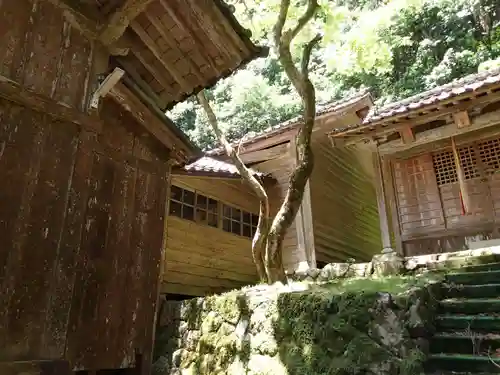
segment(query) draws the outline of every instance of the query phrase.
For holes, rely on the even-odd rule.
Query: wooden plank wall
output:
[[[286,155],[279,158],[274,159],[258,164],[255,168],[262,172],[271,173],[273,177],[277,180],[276,188],[272,189],[269,194],[271,210],[274,214],[277,212],[288,189],[289,178],[293,168],[291,156]],[[299,254],[297,231],[295,220],[286,233],[283,245],[283,261],[285,269],[290,272],[293,272],[300,261],[303,261],[302,254]]]
[[[83,110],[86,102],[90,81],[91,62],[93,51],[93,46],[77,29],[73,28],[65,21],[61,12],[57,10],[49,1],[27,0],[5,1],[0,3],[0,68],[0,75],[12,80],[29,89],[61,103],[78,109]]]
[[[0,362],[66,358],[77,369],[110,369],[132,366],[138,353],[147,365],[151,354],[153,327],[159,276],[168,170],[166,150],[136,131],[141,127],[114,102],[107,100],[102,104],[101,117],[105,125],[102,134],[91,133],[72,123],[56,120],[44,114],[0,98],[0,244]],[[90,89],[95,77],[91,74],[94,48],[77,30],[72,28],[48,1],[28,0],[0,1],[0,74],[27,89],[80,111],[85,111]]]
[[[373,177],[371,151],[361,149],[353,150],[342,148],[333,148],[326,137],[318,137],[315,141],[314,145],[315,165],[310,181],[313,224],[316,255],[317,261],[326,263],[342,261],[351,258],[361,261],[370,260],[374,254],[381,250],[380,231],[375,190]]]
[[[97,369],[126,367],[134,364],[136,349],[148,357],[151,350],[151,340],[160,264],[166,184],[166,172],[155,149],[120,125],[134,120],[119,115],[120,107],[112,101],[105,104],[106,131],[100,136],[80,130],[73,124],[52,121],[48,117],[2,100],[0,104],[1,121],[0,136],[0,175],[4,181],[0,186],[0,237],[2,241],[0,255],[0,361],[10,361],[34,358],[67,358],[76,368]]]
[[[252,259],[251,246],[251,240],[225,231],[173,216],[168,216],[166,223],[167,232],[165,262],[163,268],[162,293],[168,293],[199,296],[232,289],[254,283],[257,279],[256,269]],[[172,176],[172,184],[193,190],[212,198],[253,213],[258,214],[259,203],[257,198],[246,185],[238,179],[199,178],[195,177]]]
[[[440,185],[438,185],[432,152],[403,160],[395,160],[393,163],[399,221],[405,248],[406,255],[413,255],[461,250],[468,248],[468,243],[472,241],[487,239],[491,236],[500,199],[498,192],[498,173],[485,175],[476,142],[458,147],[461,155],[470,155],[471,159],[463,158],[462,163],[468,170],[469,175],[465,182],[470,202],[470,211],[466,214],[462,205],[460,188],[456,176],[450,172],[446,174],[442,165],[438,164],[442,175]],[[447,161],[448,165],[452,159],[451,150],[444,148],[436,152],[437,160],[444,160],[442,156],[448,153]],[[446,165],[449,171],[454,170],[454,166]]]

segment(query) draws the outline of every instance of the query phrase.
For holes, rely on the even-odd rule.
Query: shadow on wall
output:
[[[387,374],[410,375],[418,374],[425,355],[427,338],[433,328],[427,323],[432,321],[433,303],[432,293],[428,287],[417,286],[414,281],[401,277],[393,277],[386,280],[362,280],[333,283],[322,286],[314,286],[309,290],[285,293],[279,292],[271,287],[257,287],[244,292],[236,291],[203,299],[194,299],[183,303],[169,302],[164,304],[156,341],[154,375],[190,374],[203,375],[213,374],[242,375],[338,375],[367,374],[378,375]]]

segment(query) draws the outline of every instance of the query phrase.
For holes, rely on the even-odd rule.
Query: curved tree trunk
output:
[[[287,17],[290,4],[290,0],[282,0],[278,20],[274,28],[274,40],[279,59],[288,77],[299,94],[303,104],[303,124],[299,130],[296,141],[297,153],[297,165],[290,177],[287,193],[281,206],[271,225],[266,250],[266,271],[271,282],[279,281],[286,282],[286,277],[282,261],[283,241],[287,231],[294,221],[301,204],[306,184],[313,170],[313,153],[311,147],[311,137],[314,124],[316,111],[315,106],[315,89],[309,78],[308,69],[311,54],[314,47],[322,38],[319,34],[304,47],[300,71],[294,64],[290,48],[291,43],[295,37],[314,16],[319,6],[316,0],[309,0],[306,11],[293,28],[283,31]]]
[[[304,109],[303,114],[303,124],[299,130],[296,141],[297,153],[297,166],[290,176],[288,190],[279,211],[270,224],[270,213],[268,196],[262,184],[249,170],[242,161],[237,152],[226,139],[219,127],[217,119],[203,91],[198,94],[198,100],[206,112],[209,122],[220,142],[238,170],[242,178],[253,190],[260,200],[260,210],[258,227],[252,242],[252,253],[260,280],[270,283],[281,281],[286,284],[287,280],[283,264],[283,241],[286,233],[294,221],[301,204],[306,184],[312,172],[313,166],[313,153],[310,145],[312,132],[315,120],[315,89],[309,78],[308,69],[311,53],[314,47],[322,38],[318,35],[305,46],[303,51],[300,70],[294,65],[290,49],[291,42],[314,16],[319,6],[316,0],[308,0],[308,5],[306,11],[298,21],[295,27],[284,32],[283,30],[287,17],[290,4],[290,0],[282,0],[279,17],[274,29],[274,38],[279,60],[283,66],[286,73],[301,97]]]

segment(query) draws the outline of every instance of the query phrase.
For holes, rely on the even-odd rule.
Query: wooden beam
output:
[[[145,15],[150,23],[152,24],[166,43],[171,49],[178,49],[177,43],[172,38],[172,34],[166,31],[165,27],[157,16],[149,14],[151,12],[145,12]],[[200,74],[200,68],[194,64],[192,60],[187,56],[183,61],[183,63],[186,63],[189,67],[190,72],[194,74],[198,78],[199,82],[205,82],[207,79]]]
[[[159,108],[164,108],[165,106],[160,97],[152,90],[150,85],[144,81],[133,65],[129,61],[128,59],[121,58],[117,58],[116,61],[126,70],[127,76],[128,74],[141,89],[147,95],[154,101],[155,105]]]
[[[398,210],[397,205],[397,199],[394,184],[393,171],[393,167],[391,162],[389,158],[383,158],[381,167],[382,171],[384,187],[389,206],[394,237],[395,243],[395,248],[396,252],[402,256],[404,256],[404,250],[401,235],[400,219]]]
[[[248,49],[240,36],[235,32],[234,28],[230,25],[227,17],[223,15],[221,11],[214,1],[206,2],[201,2],[198,0],[190,0],[189,2],[195,6],[201,8],[202,14],[212,15],[214,17],[210,20],[218,26],[222,26],[222,32],[225,32],[234,49],[241,53],[248,54]],[[202,7],[202,4],[207,6],[204,10]]]
[[[258,150],[246,153],[241,153],[240,157],[244,163],[252,163],[261,162],[277,158],[284,155],[288,154],[290,147],[290,143],[286,143],[263,150]]]
[[[377,201],[380,225],[381,237],[383,250],[382,248],[382,253],[388,253],[393,251],[392,247],[390,234],[388,220],[386,201],[386,196],[384,184],[384,178],[382,170],[381,162],[381,158],[378,151],[373,151],[373,158],[375,173],[375,182]]]
[[[65,360],[34,360],[32,361],[0,362],[0,374],[5,375],[20,375],[18,374],[27,375],[71,375],[72,373],[69,362]]]
[[[467,111],[460,111],[452,114],[453,118],[453,119],[458,128],[462,128],[469,127],[471,124],[470,118]]]
[[[156,81],[157,80],[165,90],[172,86],[172,82],[167,79],[163,72],[160,71],[147,61],[143,54],[137,49],[132,49],[132,53],[141,63],[152,75]],[[168,96],[167,100],[170,102],[177,99],[177,96],[173,96],[172,93],[168,92]],[[162,108],[164,107],[159,107]]]
[[[132,92],[124,84],[120,82],[110,91],[110,96],[121,105],[126,110],[132,114],[139,124],[143,127],[164,145],[174,153],[178,159],[187,159],[188,153],[187,149],[182,149],[178,146],[177,137],[172,131],[168,129],[166,122],[170,120],[165,116],[165,120],[163,121],[156,115]]]
[[[398,129],[404,144],[405,143],[406,144],[411,143],[415,141],[415,135],[414,135],[412,127],[409,125],[405,125]]]
[[[180,7],[189,9],[189,13],[193,14],[191,22],[195,24],[199,29],[203,31],[206,36],[218,50],[225,55],[231,64],[235,63],[241,59],[241,55],[236,51],[226,39],[222,38],[215,25],[212,18],[207,16],[206,10],[200,8],[198,4],[199,0],[194,1],[180,0],[168,0],[164,2],[167,8],[171,8],[175,14]]]
[[[453,156],[454,158],[455,167],[457,174],[460,193],[462,203],[465,214],[470,214],[471,212],[470,196],[469,195],[467,185],[465,181],[465,176],[460,157],[459,153],[456,146],[455,140],[452,136],[451,140]]]
[[[140,38],[146,46],[153,54],[165,68],[173,78],[179,85],[183,91],[190,94],[193,89],[186,81],[182,75],[177,70],[174,66],[166,61],[162,55],[158,46],[155,42],[138,22],[134,21],[130,25],[132,29]]]
[[[97,39],[98,37],[101,26],[99,13],[95,10],[86,6],[83,2],[76,0],[47,0],[60,10],[67,21],[74,27],[82,32],[88,39],[93,40]]]
[[[380,120],[370,124],[366,124],[356,129],[350,129],[340,133],[331,134],[332,137],[337,138],[346,137],[358,142],[362,138],[385,135],[395,132],[397,127],[403,122],[408,124],[414,127],[418,125],[434,121],[451,115],[454,113],[467,110],[472,107],[497,101],[500,97],[500,93],[491,93],[478,97],[474,97],[469,100],[462,102],[460,100],[468,99],[471,95],[468,93],[439,103],[439,105],[432,106],[426,109],[427,114],[410,117],[412,112],[406,113]],[[458,103],[451,106],[445,106],[451,102]],[[475,95],[484,94],[484,91],[479,91]]]
[[[190,23],[183,18],[182,14],[174,12],[165,0],[159,0],[159,2],[169,15],[172,19],[183,31],[189,35],[194,42],[196,46],[199,51],[203,51],[207,48],[204,40],[199,37],[198,33],[193,30]],[[221,71],[217,68],[217,64],[210,54],[206,53],[200,53],[205,62],[213,71],[216,76],[219,76]]]
[[[116,11],[111,14],[105,27],[100,34],[99,38],[103,44],[107,46],[112,44],[122,36],[127,28],[134,19],[145,10],[152,1],[153,0],[125,0],[124,2]]]
[[[415,134],[415,142],[409,144],[405,144],[400,140],[388,142],[379,146],[379,150],[381,154],[392,154],[407,151],[413,148],[437,141],[447,139],[468,133],[474,131],[488,128],[500,124],[500,110],[482,115],[473,118],[469,127],[459,128],[454,123],[420,133]]]
[[[65,104],[61,104],[48,97],[25,89],[17,83],[3,76],[0,76],[0,98],[2,98],[17,103],[35,111],[44,113],[56,119],[76,124],[92,131],[96,132],[100,132],[102,128],[102,123],[100,119],[82,112]]]
[[[311,197],[310,178],[306,184],[302,203],[301,207],[302,215],[302,220],[304,229],[304,233],[306,248],[306,253],[308,256],[309,266],[316,269],[316,255],[314,239],[314,232]]]

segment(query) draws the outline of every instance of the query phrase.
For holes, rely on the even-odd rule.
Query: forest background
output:
[[[450,81],[456,78],[500,65],[500,0],[320,0],[321,9],[316,18],[297,39],[294,48],[300,48],[319,31],[324,35],[321,45],[313,51],[310,67],[310,77],[316,88],[317,105],[348,96],[362,89],[369,89],[378,105],[401,99]],[[272,50],[268,57],[255,60],[233,75],[205,92],[216,114],[221,128],[231,141],[255,133],[299,115],[301,111],[300,100]],[[258,44],[271,46],[272,28],[277,18],[280,0],[225,0],[234,7],[236,18],[252,32],[252,37]],[[167,113],[174,121],[200,148],[207,150],[218,146],[216,138],[196,97],[192,97]],[[306,0],[291,1],[290,18],[298,17]]]

